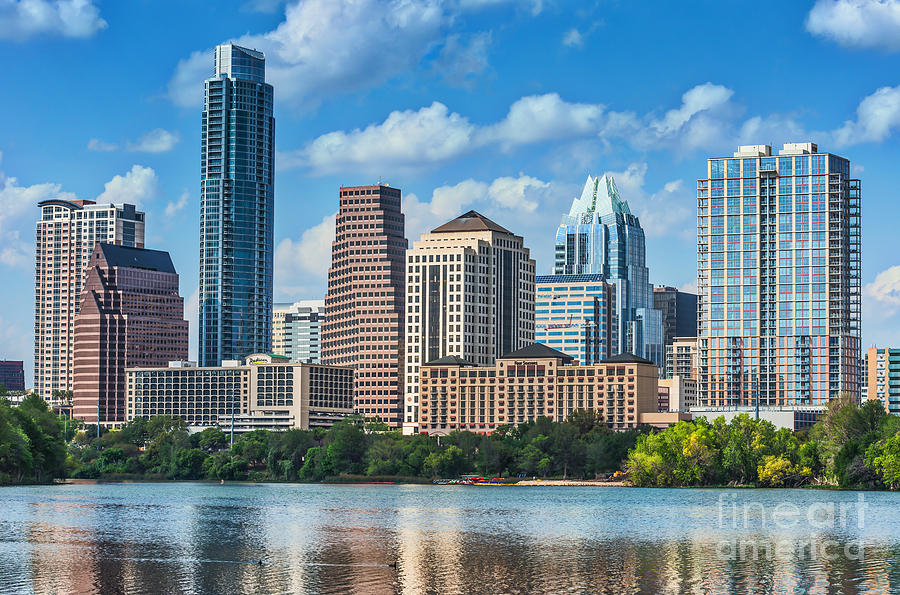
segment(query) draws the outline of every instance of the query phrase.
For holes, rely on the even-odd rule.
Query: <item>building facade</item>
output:
[[[0,384],[10,391],[25,391],[24,361],[0,360]]]
[[[698,364],[697,337],[676,337],[671,344],[666,345],[666,377],[680,376],[690,378],[697,379],[698,375]]]
[[[697,337],[697,295],[692,293],[682,291],[670,286],[655,286],[653,290],[654,308],[661,312],[665,345],[670,345],[676,337]]]
[[[543,416],[558,422],[566,420],[575,410],[586,409],[595,411],[606,426],[617,430],[637,427],[642,421],[642,414],[658,414],[658,369],[651,361],[628,354],[620,354],[595,365],[579,366],[569,355],[539,344],[533,344],[499,358],[493,366],[477,366],[458,357],[441,358],[422,366],[420,378],[420,431],[441,436],[456,430],[489,434],[501,425],[517,425]]]
[[[578,275],[536,275],[535,322],[535,341],[573,356],[582,366],[597,363],[613,355],[617,344],[618,323],[615,286],[604,281],[603,275],[595,274]]]
[[[125,368],[130,367],[164,367],[169,361],[188,358],[188,323],[184,318],[184,300],[179,294],[179,279],[168,253],[164,252],[98,243],[90,260],[82,294],[80,311],[75,320],[73,416],[86,422],[120,426],[125,420]]]
[[[384,185],[341,188],[331,266],[328,272],[328,290],[325,300],[325,319],[322,326],[322,362],[330,365],[351,366],[356,369],[356,407],[358,412],[367,417],[376,417],[393,426],[401,427],[401,404],[403,385],[403,361],[406,239],[404,217],[401,211],[401,191]]]
[[[535,264],[523,239],[477,212],[470,211],[423,235],[406,254],[406,385],[404,417],[404,428],[409,433],[416,431],[418,402],[418,379],[420,368],[424,363],[448,356],[456,356],[479,365],[491,365],[500,356],[534,342]]]
[[[697,383],[696,379],[680,376],[673,376],[669,378],[659,380],[660,411],[689,412],[700,404],[697,399]],[[665,408],[662,407],[665,402]]]
[[[34,363],[34,391],[54,406],[70,406],[70,402],[54,397],[54,393],[73,390],[75,318],[80,310],[80,301],[86,269],[96,243],[100,242],[140,248],[144,246],[145,214],[129,204],[97,204],[92,201],[52,199],[40,202],[41,216],[36,226],[35,278]]]
[[[273,354],[287,356],[292,362],[309,363],[321,363],[321,330],[325,315],[325,300],[304,300],[292,303],[275,304],[273,314]]]
[[[607,281],[615,284],[618,310],[618,325],[616,353],[629,353],[652,360],[662,369],[665,364],[664,340],[661,313],[654,308],[653,293],[645,258],[645,236],[638,217],[631,213],[627,201],[622,200],[612,177],[605,175],[599,178],[589,176],[580,198],[574,199],[569,213],[563,216],[556,235],[554,274],[601,274]]]
[[[189,362],[171,362],[168,368],[131,368],[127,370],[126,418],[130,421],[137,417],[150,417],[158,415],[171,415],[181,417],[191,426],[209,427],[216,426],[239,433],[261,429],[275,430],[329,427],[344,417],[353,414],[353,368],[289,362],[288,358],[265,354],[254,354],[241,361],[227,361],[216,367],[199,367]]]
[[[731,158],[709,158],[706,177],[698,180],[699,367],[698,394],[702,406],[741,406],[750,404],[752,387],[758,382],[761,406],[824,406],[827,401],[845,394],[858,394],[860,382],[860,182],[851,178],[848,159],[819,151],[814,143],[787,143],[776,157],[768,145],[740,146]]]
[[[894,348],[868,348],[866,360],[867,392],[866,397],[870,400],[880,399],[884,404],[887,411],[893,414],[900,414],[900,349]]]
[[[216,46],[214,75],[206,80],[201,139],[199,339],[199,359],[202,365],[213,366],[226,359],[238,359],[250,353],[270,351],[273,300],[274,144],[273,87],[265,82],[265,58],[264,53],[230,44]]]

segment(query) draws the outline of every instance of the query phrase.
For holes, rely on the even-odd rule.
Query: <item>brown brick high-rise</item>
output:
[[[403,385],[403,346],[405,310],[405,220],[400,208],[402,192],[389,186],[341,187],[339,212],[336,218],[336,232],[332,250],[332,264],[329,270],[325,320],[322,330],[322,363],[330,365],[350,365],[356,368],[356,410],[367,417],[377,417],[395,427],[400,427]]]
[[[178,295],[179,279],[168,252],[102,244],[97,244],[89,260],[79,313],[75,320],[74,389],[73,402],[74,416],[94,424],[98,418],[101,424],[115,425],[125,422],[126,367],[165,367],[169,361],[186,360],[188,356],[188,323],[184,318],[183,298]]]

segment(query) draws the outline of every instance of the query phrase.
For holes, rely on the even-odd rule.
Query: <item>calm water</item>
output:
[[[186,483],[91,484],[0,489],[0,593],[572,593],[900,593],[900,494],[782,490],[650,490],[608,488],[267,485]]]

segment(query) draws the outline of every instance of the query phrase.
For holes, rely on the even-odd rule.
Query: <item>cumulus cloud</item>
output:
[[[606,173],[614,178],[622,198],[628,201],[631,211],[638,216],[647,237],[679,237],[683,239],[694,239],[696,230],[692,224],[695,211],[694,197],[681,179],[673,180],[666,183],[658,190],[654,192],[646,190],[646,175],[649,167],[646,162],[630,164],[624,171]]]
[[[334,239],[336,213],[323,218],[319,223],[303,232],[299,239],[285,238],[278,243],[274,256],[274,277],[276,293],[286,296],[298,296],[310,292],[312,287],[317,290],[323,286],[331,260],[331,245]]]
[[[871,283],[865,285],[864,290],[864,295],[876,301],[893,312],[900,308],[900,265],[895,265],[879,273]]]
[[[70,38],[86,38],[107,27],[106,21],[100,17],[100,12],[92,0],[0,0],[0,39],[23,41],[39,35],[59,36]]]
[[[165,216],[171,218],[186,207],[189,201],[190,195],[186,189],[181,195],[177,201],[172,201],[168,202],[165,208]]]
[[[874,48],[889,51],[900,51],[900,0],[818,0],[806,18],[806,27],[809,32],[832,40],[843,46],[861,48]]]
[[[863,99],[858,106],[856,120],[848,120],[839,128],[832,133],[834,143],[840,146],[845,146],[865,142],[880,142],[892,134],[900,125],[900,86],[895,87],[882,87]]]
[[[116,175],[104,185],[104,191],[95,199],[100,203],[130,203],[139,206],[146,201],[151,200],[159,194],[159,183],[156,173],[152,168],[139,165],[134,165],[124,176]]]
[[[430,106],[415,110],[393,111],[383,122],[347,132],[339,131],[328,133],[313,140],[306,148],[299,151],[279,155],[280,168],[302,165],[322,174],[345,170],[382,171],[389,169],[396,170],[428,163],[442,162],[456,157],[469,150],[475,127],[465,118],[456,113],[451,113],[443,103],[435,102]]]
[[[242,45],[262,50],[267,54],[267,78],[277,89],[278,100],[297,106],[313,106],[329,95],[351,92],[375,86],[413,69],[442,39],[453,18],[452,2],[436,0],[302,0],[286,8],[284,21],[274,30],[260,35],[247,35],[233,41]],[[197,106],[202,99],[202,80],[210,75],[213,67],[213,53],[211,49],[194,53],[179,63],[169,85],[169,95],[174,102],[183,106]]]
[[[440,186],[433,190],[431,200],[422,202],[414,193],[405,195],[403,201],[403,211],[406,217],[407,237],[414,241],[421,234],[473,208],[489,217],[494,215],[519,221],[533,220],[540,207],[553,203],[551,196],[559,193],[554,184],[523,174],[516,177],[499,177],[489,182],[467,179],[453,185]]]
[[[482,130],[479,135],[479,143],[496,142],[506,149],[519,145],[541,142],[558,138],[574,138],[595,135],[601,128],[604,106],[599,104],[574,103],[566,102],[556,93],[523,97],[512,104],[505,118],[499,122]]]

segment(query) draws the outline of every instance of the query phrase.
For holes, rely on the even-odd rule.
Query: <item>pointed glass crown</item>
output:
[[[582,214],[595,213],[602,216],[615,213],[626,214],[631,214],[627,201],[622,200],[619,194],[613,177],[605,174],[601,177],[593,177],[589,175],[585,184],[581,197],[574,199],[569,215],[574,217]]]

